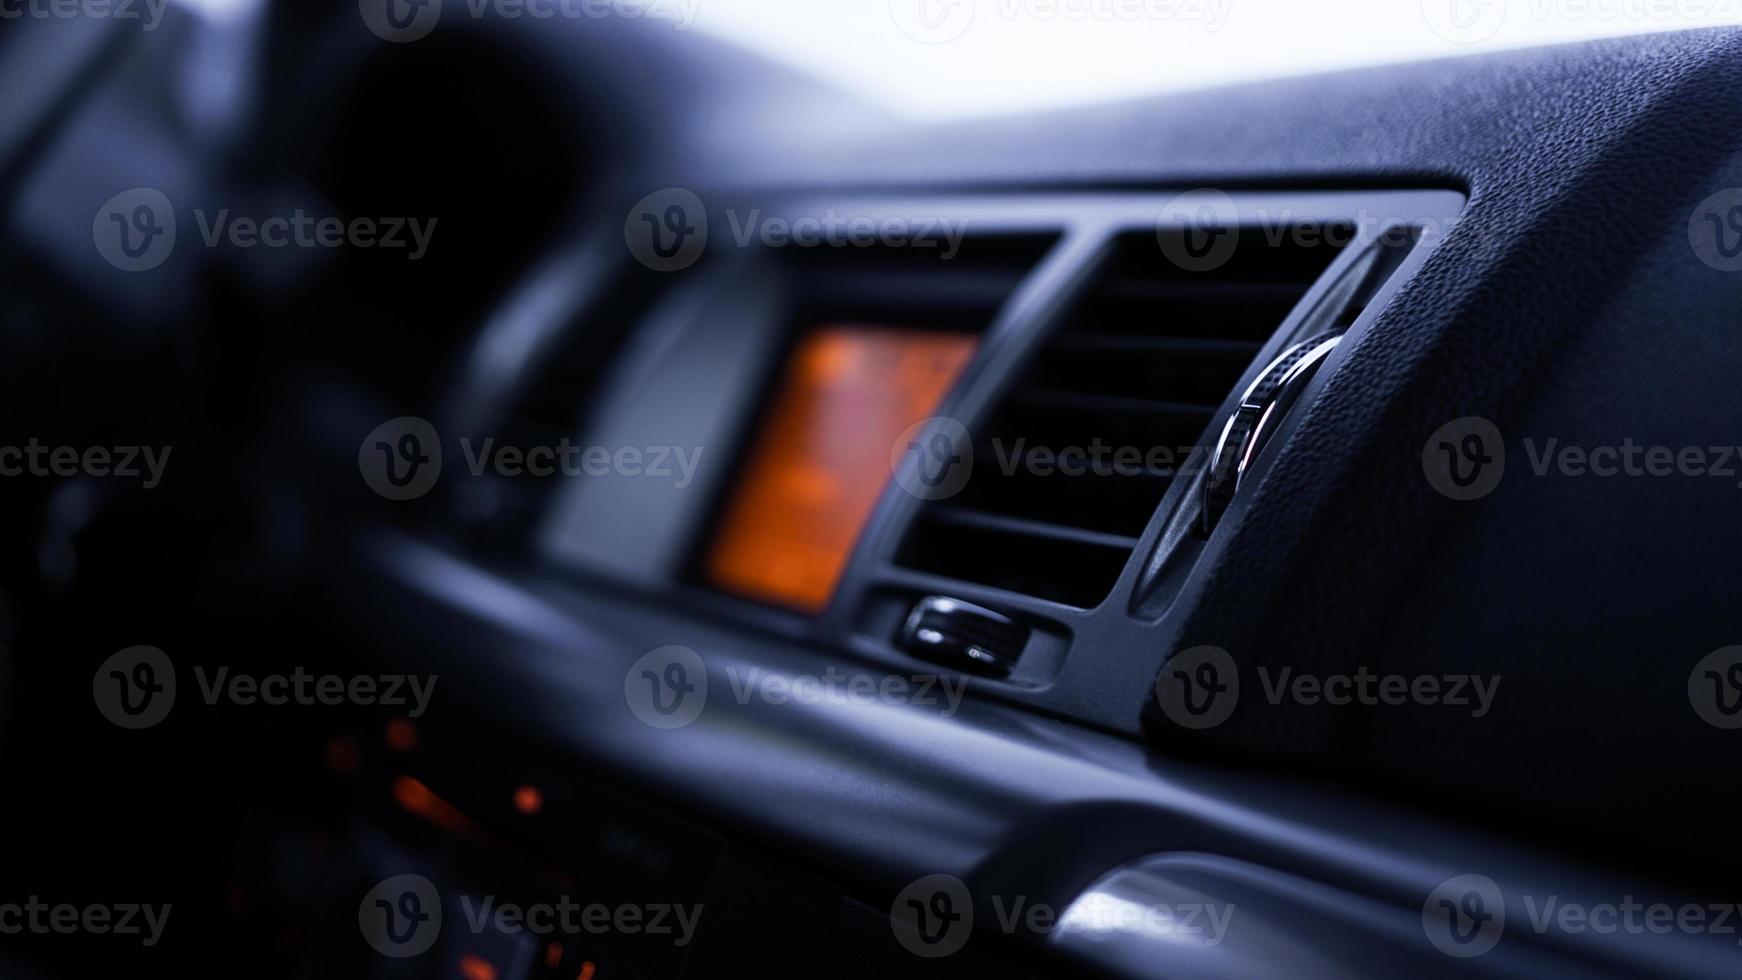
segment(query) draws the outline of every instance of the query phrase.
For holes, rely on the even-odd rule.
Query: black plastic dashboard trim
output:
[[[1041,626],[1031,658],[1008,679],[968,678],[973,688],[1111,730],[1136,734],[1155,672],[1173,649],[1197,581],[1189,575],[1215,561],[1221,541],[1179,543],[1174,533],[1196,481],[1175,479],[1109,596],[1095,609],[1084,609],[903,568],[893,558],[921,503],[892,479],[862,534],[829,607],[816,617],[797,616],[710,592],[686,581],[688,547],[729,477],[724,465],[735,447],[728,441],[706,447],[715,462],[689,494],[667,494],[660,513],[648,512],[648,492],[624,488],[620,496],[635,506],[634,516],[591,516],[592,525],[636,528],[619,573],[612,573],[609,556],[589,558],[579,570],[588,579],[716,615],[764,635],[831,644],[895,671],[925,666],[894,648],[893,636],[866,632],[884,620],[870,605],[898,595],[946,594],[1013,614]],[[723,232],[750,215],[794,221],[807,215],[934,216],[967,229],[971,240],[1022,235],[1057,236],[1055,243],[1010,296],[984,335],[979,351],[936,414],[974,426],[983,420],[1092,280],[1117,237],[1178,225],[1168,206],[1191,187],[1141,193],[927,194],[775,194],[725,189],[700,192],[710,217],[709,251],[694,270],[677,275],[638,330],[661,336],[682,331],[697,350],[729,343],[699,364],[741,360],[762,377],[778,360],[787,335],[782,322],[795,300],[778,296],[783,276],[775,256],[733,241]],[[1220,430],[1238,393],[1378,237],[1401,225],[1426,228],[1425,234],[1349,332],[1354,339],[1457,224],[1466,199],[1454,190],[1233,192],[1229,222],[1279,233],[1295,226],[1350,224],[1356,235],[1259,351],[1205,430],[1206,439]],[[634,358],[617,370],[620,395],[601,406],[607,419],[658,415],[660,429],[640,444],[659,442],[699,381],[685,382],[663,397],[649,387],[656,371],[670,371],[667,340],[645,368]],[[570,564],[550,542],[575,535],[559,512],[536,547],[556,565]],[[746,419],[754,406],[729,399],[696,410]],[[633,444],[634,429],[616,423],[610,444]],[[736,431],[740,443],[748,427],[734,423],[714,431]],[[552,268],[540,267],[533,287],[552,278]],[[686,310],[682,325],[660,311]],[[728,323],[705,311],[734,310]],[[1256,482],[1269,464],[1268,454],[1254,472]],[[1152,596],[1169,593],[1158,614]],[[1275,443],[1285,442],[1292,416]],[[1244,496],[1229,517],[1237,520]]]
[[[1510,843],[1467,826],[1308,783],[1160,759],[1136,743],[974,697],[953,704],[773,702],[770,683],[837,670],[848,676],[863,669],[820,649],[748,638],[737,630],[695,621],[662,606],[599,599],[564,586],[528,583],[509,569],[490,569],[384,528],[358,536],[348,578],[315,583],[310,599],[378,630],[381,660],[440,674],[447,696],[573,752],[645,793],[782,851],[881,905],[916,877],[942,873],[962,877],[979,896],[1022,894],[1062,909],[1100,875],[1147,854],[1180,850],[1222,854],[1417,912],[1436,886],[1473,868],[1505,868],[1493,876],[1509,894],[1554,894],[1568,900],[1677,894],[1661,882],[1629,880]],[[1555,934],[1525,940],[1531,948],[1597,976],[1647,972],[1694,977],[1731,976],[1734,945],[1720,936],[1576,935]],[[652,644],[681,644],[695,651],[709,674],[705,707],[691,724],[667,731],[642,722],[624,696],[631,669]],[[1500,955],[1478,964],[1490,972],[1519,976]],[[383,610],[418,610],[414,615],[380,617]]]

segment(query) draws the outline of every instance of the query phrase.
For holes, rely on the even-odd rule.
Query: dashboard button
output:
[[[948,597],[932,596],[919,600],[903,625],[899,639],[900,646],[911,654],[968,671],[1002,677],[1010,674],[1026,645],[1030,631],[1027,627],[998,612]]]

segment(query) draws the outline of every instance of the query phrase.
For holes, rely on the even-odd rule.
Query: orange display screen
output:
[[[891,475],[891,446],[908,427],[932,415],[974,351],[978,338],[969,334],[854,325],[829,325],[804,334],[792,355],[704,562],[704,576],[716,587],[754,599],[807,611],[821,610],[829,601],[853,546]]]

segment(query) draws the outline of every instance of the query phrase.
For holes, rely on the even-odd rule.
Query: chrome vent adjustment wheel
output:
[[[1242,395],[1236,412],[1229,418],[1217,443],[1202,487],[1201,508],[1202,531],[1206,536],[1213,530],[1236,496],[1255,459],[1279,427],[1329,354],[1342,342],[1342,332],[1321,334],[1293,345],[1268,365]]]

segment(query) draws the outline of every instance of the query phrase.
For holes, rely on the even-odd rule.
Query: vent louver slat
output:
[[[1207,427],[1258,354],[1334,258],[1337,250],[1323,241],[1348,241],[1347,235],[1281,235],[1243,228],[1231,259],[1215,270],[1193,273],[1169,262],[1154,233],[1118,238],[1085,293],[974,435],[973,473],[959,495],[924,505],[896,557],[904,567],[1080,607],[1093,607],[1106,598],[1166,492],[1185,466],[1201,466]]]
[[[479,441],[489,439],[492,450],[514,449],[524,455],[530,450],[560,448],[565,440],[577,444],[606,371],[622,347],[634,321],[652,298],[657,279],[638,270],[620,275],[604,293],[609,298],[563,327],[552,345],[539,353],[523,389],[504,404],[493,425],[476,434]],[[512,479],[488,473],[481,479],[460,481],[455,490],[454,513],[475,544],[510,545],[523,542],[558,477],[556,473],[540,476],[528,471]]]

